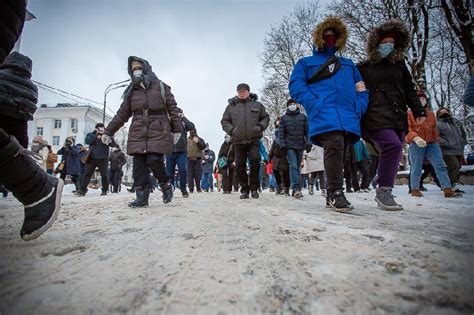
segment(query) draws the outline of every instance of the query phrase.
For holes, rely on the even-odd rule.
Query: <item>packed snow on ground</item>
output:
[[[163,205],[159,190],[151,195],[149,208],[129,209],[126,204],[134,197],[123,188],[121,193],[102,196],[92,191],[84,197],[72,196],[70,184],[63,198],[61,213],[52,228],[37,240],[28,243],[19,239],[19,231],[23,217],[22,206],[11,196],[0,200],[0,314],[83,314],[135,313],[192,314],[303,314],[471,314],[474,310],[474,186],[462,186],[466,193],[461,199],[445,199],[437,187],[430,184],[424,198],[408,196],[406,186],[396,186],[394,193],[406,209],[400,212],[385,212],[376,208],[373,192],[347,194],[356,209],[350,214],[340,214],[325,208],[324,198],[318,193],[298,200],[264,191],[258,200],[239,200],[239,194],[224,195],[218,192],[195,194],[184,200],[179,192],[171,204]]]

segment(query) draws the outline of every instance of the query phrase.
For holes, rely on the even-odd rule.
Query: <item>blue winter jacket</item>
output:
[[[317,144],[314,140],[314,136],[331,131],[344,131],[352,133],[355,140],[361,136],[360,121],[367,108],[368,102],[368,91],[360,92],[356,92],[355,84],[363,80],[358,70],[354,64],[350,59],[339,57],[341,67],[336,73],[330,77],[311,84],[306,83],[313,75],[326,61],[326,60],[336,53],[335,49],[328,49],[323,51],[319,51],[313,48],[313,55],[300,59],[295,66],[291,75],[289,85],[289,90],[291,97],[304,106],[308,117],[309,125],[309,135],[311,140]]]
[[[80,150],[79,146],[75,145],[71,147],[62,147],[57,153],[58,155],[62,155],[61,162],[65,162],[65,167],[66,173],[67,175],[71,175],[80,174],[80,159],[79,154]]]

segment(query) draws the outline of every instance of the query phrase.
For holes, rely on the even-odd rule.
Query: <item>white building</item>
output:
[[[31,143],[34,136],[41,135],[53,148],[54,153],[62,147],[66,138],[71,136],[75,138],[76,142],[85,145],[84,141],[87,133],[94,131],[95,125],[103,120],[103,111],[89,105],[81,105],[65,103],[59,103],[52,106],[44,104],[37,109],[34,115],[34,120],[28,122],[28,135]],[[114,137],[117,142],[122,148],[126,148],[127,134],[128,127],[125,126],[119,130]],[[110,115],[105,115],[105,126],[109,123],[111,119]]]

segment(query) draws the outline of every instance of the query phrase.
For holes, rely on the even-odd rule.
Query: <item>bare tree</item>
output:
[[[314,28],[321,16],[322,11],[319,3],[317,1],[304,5],[298,5],[292,13],[284,17],[280,23],[272,27],[266,35],[264,42],[264,49],[260,59],[262,63],[265,84],[262,93],[262,102],[271,116],[272,120],[281,115],[286,107],[286,102],[289,97],[288,84],[290,76],[297,61],[304,56],[311,54],[313,44],[312,41],[312,33]],[[273,125],[267,130],[267,134],[273,134]]]

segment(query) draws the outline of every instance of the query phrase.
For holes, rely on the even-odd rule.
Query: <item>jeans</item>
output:
[[[170,155],[166,155],[166,169],[169,176],[174,177],[176,164],[178,166],[179,182],[179,187],[182,192],[186,191],[187,175],[187,152],[174,152]]]
[[[209,172],[203,172],[201,178],[201,188],[204,190],[209,190],[209,188],[212,192],[213,188],[213,173]]]
[[[442,189],[451,188],[451,183],[444,163],[443,158],[440,147],[438,143],[429,143],[426,147],[422,148],[418,147],[415,143],[411,143],[409,147],[409,155],[411,167],[410,181],[412,189],[419,190],[420,179],[422,171],[423,161],[425,155],[430,162],[433,167],[438,178]]]
[[[301,190],[300,183],[300,164],[302,159],[303,153],[303,151],[301,150],[288,149],[287,156],[290,169],[290,174],[291,188],[294,190]]]

